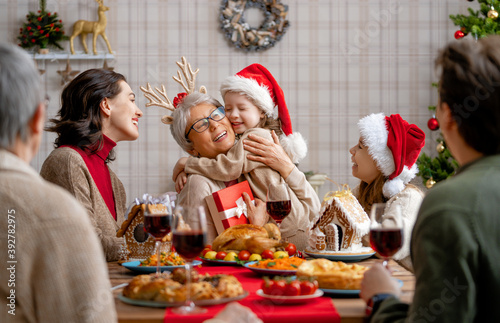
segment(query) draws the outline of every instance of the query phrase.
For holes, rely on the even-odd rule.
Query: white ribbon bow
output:
[[[235,214],[238,219],[243,215],[247,216],[247,206],[242,197],[240,197],[236,202],[237,207],[235,211]]]

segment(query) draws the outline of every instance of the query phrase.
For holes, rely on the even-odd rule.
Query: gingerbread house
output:
[[[148,204],[141,202],[137,199],[130,208],[127,216],[121,227],[117,232],[117,237],[124,237],[125,241],[125,252],[122,252],[122,260],[144,259],[154,254],[155,250],[155,239],[144,230],[144,215],[147,206],[149,213],[162,213],[167,211],[167,205],[160,203],[152,204]],[[171,238],[171,233],[162,240],[168,242]]]
[[[318,218],[314,220],[310,229],[309,250],[316,252],[323,252],[354,251],[362,249],[362,237],[369,233],[370,219],[356,198],[349,189],[330,193],[325,196]]]

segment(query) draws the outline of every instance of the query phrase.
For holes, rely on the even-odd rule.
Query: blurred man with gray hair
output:
[[[10,322],[113,322],[117,320],[105,259],[99,242],[84,209],[68,192],[43,180],[29,164],[38,151],[43,132],[47,102],[44,97],[39,75],[31,58],[16,46],[0,42],[0,238],[0,244],[3,250],[1,259],[4,269],[0,270],[0,296],[3,304],[0,315]]]

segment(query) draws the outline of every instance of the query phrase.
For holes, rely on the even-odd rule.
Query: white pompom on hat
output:
[[[279,118],[281,122],[281,129],[284,133],[280,138],[280,143],[291,159],[293,163],[297,163],[307,155],[307,143],[299,132],[292,132],[292,125],[285,99],[283,91],[271,73],[263,66],[259,64],[253,64],[246,67],[235,75],[225,79],[221,85],[220,91],[223,99],[228,91],[241,94],[246,96],[255,102],[256,106],[262,110],[270,118]],[[276,114],[274,107],[278,108]]]
[[[394,114],[387,118],[383,113],[369,115],[363,118],[358,122],[358,126],[363,142],[368,148],[368,152],[375,161],[382,174],[388,178],[383,187],[383,194],[386,198],[390,198],[403,190],[410,180],[414,178],[418,172],[416,162],[422,148],[425,144],[425,133],[417,126],[409,123],[401,118],[400,114]]]

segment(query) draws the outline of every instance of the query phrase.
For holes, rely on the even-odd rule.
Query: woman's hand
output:
[[[187,157],[181,157],[178,161],[174,167],[173,172],[172,180],[177,183],[177,179],[180,173],[183,172],[188,159]],[[185,181],[184,182],[185,184]]]
[[[266,203],[261,200],[254,197],[255,205],[253,204],[249,195],[245,192],[243,192],[243,199],[247,206],[247,212],[248,218],[250,223],[255,225],[262,226],[268,222],[269,216],[266,211]]]
[[[399,297],[401,291],[396,281],[392,277],[388,269],[379,263],[375,263],[369,270],[364,273],[364,277],[361,286],[360,297],[367,303],[374,295],[383,293],[384,294],[392,294]]]
[[[254,161],[262,162],[273,169],[279,172],[284,179],[286,179],[295,167],[289,157],[280,145],[278,136],[272,131],[273,142],[259,136],[253,134],[249,134],[248,139],[243,140],[244,149],[253,154],[247,154],[247,159]]]
[[[181,171],[175,180],[175,189],[177,193],[180,193],[187,181],[187,174],[183,171]]]

